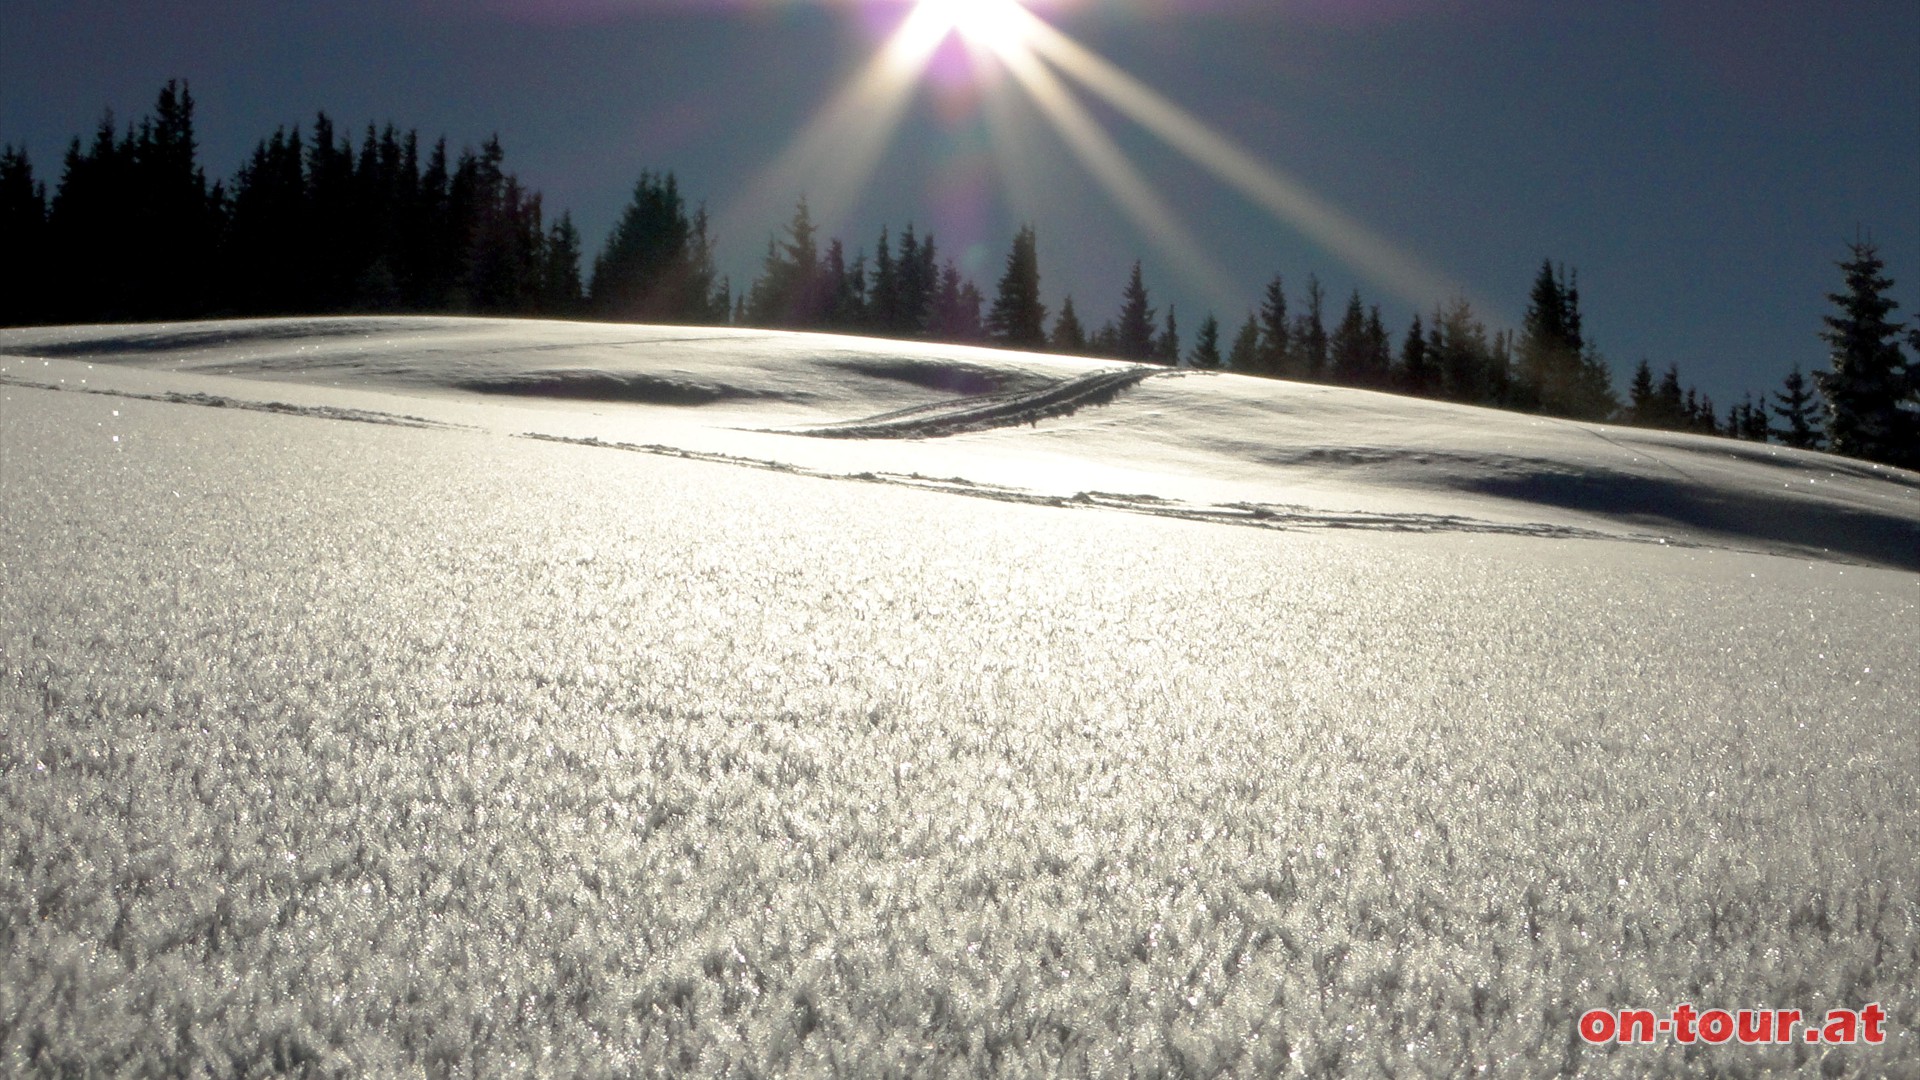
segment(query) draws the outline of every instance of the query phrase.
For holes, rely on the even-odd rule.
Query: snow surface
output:
[[[994,392],[1031,397],[1062,381],[1126,369],[1126,364],[980,349],[773,331],[443,318],[352,318],[0,331],[0,380],[153,393],[192,393],[320,407],[360,407],[495,431],[674,448],[838,474],[953,479],[987,491],[1063,498],[1093,492],[1140,508],[1258,519],[1271,526],[1528,531],[1794,554],[1920,571],[1920,474],[1771,445],[1544,418],[1361,391],[1204,373],[1157,371],[1107,404],[1023,424],[1017,402],[999,425],[948,437],[920,437],[909,421],[894,438],[820,439],[793,434]]]
[[[444,1073],[1209,1075],[1895,1073],[1920,1061],[1920,724],[1920,477],[1813,454],[1221,375],[1159,373],[1122,387],[1123,364],[772,332],[448,319],[351,319],[0,331],[0,954],[0,1073],[232,1070],[241,1061],[334,1074]],[[1880,1048],[1581,1048],[1571,1025],[1588,1006],[1666,1008],[1887,1006],[1890,1041]]]

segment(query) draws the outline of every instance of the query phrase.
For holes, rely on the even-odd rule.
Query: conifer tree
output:
[[[1629,389],[1629,400],[1627,418],[1631,423],[1644,426],[1651,423],[1655,405],[1655,389],[1649,361],[1644,356],[1636,368]]]
[[[1900,347],[1901,328],[1887,318],[1898,304],[1886,295],[1893,285],[1873,243],[1859,242],[1850,245],[1850,257],[1839,264],[1845,278],[1845,291],[1828,295],[1839,313],[1823,317],[1828,328],[1820,335],[1828,343],[1830,370],[1813,375],[1826,403],[1827,446],[1835,453],[1896,465],[1920,464],[1920,414],[1902,407],[1902,401],[1914,399],[1914,375]]]
[[[1289,320],[1287,301],[1282,277],[1277,274],[1266,286],[1259,312],[1260,336],[1255,361],[1246,373],[1277,377],[1294,374],[1292,327]]]
[[[899,280],[887,228],[883,226],[875,246],[874,267],[867,305],[867,329],[880,334],[891,333],[898,319],[899,297]]]
[[[1678,373],[1677,364],[1670,364],[1668,371],[1664,373],[1655,395],[1655,407],[1650,422],[1651,426],[1677,430],[1687,427],[1688,417],[1688,408],[1686,396],[1683,392]]]
[[[86,149],[76,137],[66,153],[61,178],[53,195],[49,216],[49,241],[56,284],[53,309],[55,321],[111,321],[137,317],[126,301],[134,286],[135,272],[130,263],[127,239],[139,231],[134,172],[135,143],[131,132],[123,139],[118,136],[111,111],[104,115]]]
[[[1329,362],[1329,338],[1324,319],[1324,291],[1316,276],[1309,274],[1307,311],[1298,318],[1293,334],[1297,359],[1293,366],[1298,376],[1309,380],[1318,381],[1327,378]]]
[[[1056,352],[1080,355],[1088,351],[1088,337],[1075,309],[1072,298],[1069,294],[1064,300],[1049,341],[1049,347]]]
[[[1795,365],[1785,379],[1781,391],[1776,393],[1777,403],[1772,406],[1772,411],[1782,422],[1771,427],[1771,434],[1787,446],[1805,449],[1820,449],[1824,440],[1818,426],[1820,418],[1818,406],[1814,395],[1799,367]]]
[[[770,238],[761,274],[752,284],[747,301],[748,318],[757,326],[805,328],[818,325],[825,311],[827,298],[817,240],[817,227],[812,223],[807,201],[801,199],[787,228],[788,237],[783,242]]]
[[[1222,359],[1219,343],[1219,324],[1217,318],[1210,312],[1203,321],[1196,334],[1195,344],[1188,360],[1190,366],[1203,370],[1216,370],[1222,367]]]
[[[1181,341],[1175,305],[1169,305],[1164,326],[1154,340],[1151,359],[1155,362],[1171,366],[1177,365],[1180,358]]]
[[[1569,288],[1564,270],[1557,271],[1550,260],[1544,260],[1533,285],[1519,343],[1516,400],[1522,408],[1537,409],[1556,415],[1567,415],[1572,394],[1573,371],[1582,348],[1569,302]]]
[[[598,317],[627,321],[682,323],[708,323],[722,320],[714,305],[711,251],[705,233],[704,215],[690,217],[674,174],[643,171],[601,254],[595,260],[587,296],[590,308]],[[783,277],[782,287],[791,287],[791,282]]]
[[[896,304],[888,333],[908,338],[926,333],[935,292],[939,285],[936,240],[931,233],[922,240],[916,237],[914,226],[910,222],[902,234],[896,268]]]
[[[1367,348],[1365,312],[1358,289],[1352,292],[1340,323],[1336,326],[1330,339],[1331,381],[1350,386],[1365,385],[1367,377]]]
[[[1403,342],[1398,371],[1398,384],[1407,393],[1422,396],[1429,396],[1435,392],[1437,382],[1427,349],[1427,340],[1420,315],[1415,313]]]
[[[987,323],[987,330],[996,342],[1015,348],[1038,349],[1045,347],[1047,340],[1045,329],[1046,309],[1040,298],[1039,271],[1035,230],[1031,224],[1023,226],[1015,236]]]
[[[0,250],[8,253],[0,262],[0,326],[26,325],[50,318],[44,290],[48,279],[48,253],[46,249],[47,206],[44,184],[36,182],[27,152],[9,145],[0,152]]]
[[[568,213],[563,213],[548,233],[542,253],[538,310],[544,314],[566,316],[581,312],[584,300],[580,269],[581,251],[581,238]]]
[[[1491,352],[1485,328],[1463,297],[1436,313],[1427,348],[1437,371],[1442,396],[1462,403],[1484,403],[1488,401],[1487,369]]]
[[[836,330],[849,331],[864,328],[870,320],[865,253],[857,254],[850,262],[846,259],[842,242],[836,238],[830,242],[824,271],[830,296],[825,317],[825,326]]]
[[[1384,324],[1379,307],[1373,304],[1369,310],[1365,333],[1365,346],[1364,385],[1372,387],[1385,388],[1391,385],[1393,359],[1391,338]]]
[[[947,259],[939,276],[929,315],[927,335],[935,340],[957,343],[970,343],[982,340],[985,335],[981,312],[984,298],[971,281],[963,279],[955,263]]]
[[[1112,352],[1120,358],[1137,361],[1152,360],[1155,341],[1155,312],[1149,302],[1149,294],[1143,279],[1141,263],[1136,260],[1123,295],[1122,305],[1117,323],[1113,327]]]
[[[1262,374],[1260,355],[1261,341],[1261,324],[1256,314],[1250,313],[1236,335],[1226,359],[1226,367],[1236,372],[1246,374]]]

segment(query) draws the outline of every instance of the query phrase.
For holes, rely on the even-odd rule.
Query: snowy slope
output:
[[[1920,1063],[1920,866],[1917,478],[1819,456],[1220,375],[1138,373],[1111,363],[806,335],[523,322],[376,319],[0,331],[0,1075],[752,1075],[1909,1075]],[[1574,1022],[1589,1007],[1665,1009],[1885,1007],[1888,1040],[1876,1046],[1584,1046]]]
[[[1920,475],[1824,455],[1720,439],[1563,421],[1352,390],[1189,372],[1141,371],[1110,362],[891,341],[762,331],[501,320],[365,318],[0,331],[0,380],[158,393],[191,392],[319,406],[349,403],[491,430],[674,448],[826,472],[954,479],[984,491],[1060,498],[1093,492],[1136,507],[1286,527],[1489,528],[1810,555],[1920,571]],[[293,384],[269,389],[229,380]]]

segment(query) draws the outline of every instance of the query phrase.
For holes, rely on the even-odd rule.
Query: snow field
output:
[[[277,1069],[321,1075],[1213,1074],[1548,1073],[1612,1076],[1897,1071],[1920,1059],[1920,814],[1909,796],[1920,754],[1910,642],[1888,631],[1920,623],[1920,581],[1908,573],[1722,552],[1484,536],[1274,533],[1104,512],[1013,505],[576,446],[8,387],[0,441],[0,718],[0,1073]],[[1679,1003],[1886,1006],[1891,1039],[1880,1049],[1585,1048],[1573,1028],[1581,1010]]]

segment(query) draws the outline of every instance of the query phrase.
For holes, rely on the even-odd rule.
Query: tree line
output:
[[[454,154],[443,137],[427,147],[417,132],[367,126],[357,146],[322,112],[309,130],[282,128],[261,141],[231,179],[210,182],[199,163],[190,91],[170,81],[150,114],[121,131],[107,115],[89,140],[73,139],[51,198],[22,149],[0,149],[0,231],[8,257],[0,284],[0,325],[358,312],[475,313],[793,328],[1007,346],[1345,385],[1586,420],[1609,421],[1783,443],[1920,468],[1920,332],[1891,321],[1890,279],[1871,244],[1853,245],[1825,329],[1829,367],[1808,377],[1797,368],[1778,389],[1720,410],[1669,367],[1660,376],[1642,359],[1621,399],[1608,364],[1585,330],[1577,274],[1543,260],[1519,330],[1491,330],[1463,298],[1415,316],[1397,340],[1357,290],[1335,305],[1312,274],[1295,294],[1275,275],[1231,337],[1209,312],[1186,342],[1175,307],[1156,308],[1139,263],[1132,265],[1112,318],[1090,327],[1069,295],[1055,314],[1041,301],[1037,230],[1028,224],[1016,233],[991,298],[942,256],[934,234],[883,227],[868,253],[820,236],[803,199],[781,235],[770,238],[756,278],[740,291],[718,272],[705,211],[688,203],[672,173],[644,172],[607,240],[584,274],[582,238],[566,212],[549,221],[540,196],[507,171],[498,137]]]

